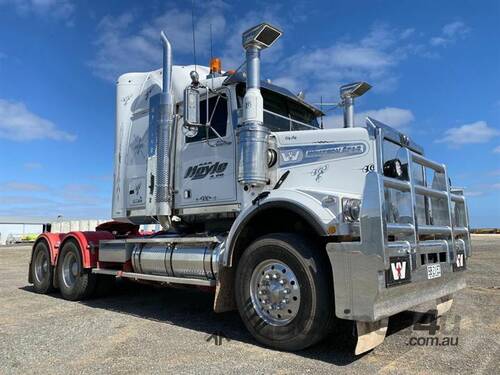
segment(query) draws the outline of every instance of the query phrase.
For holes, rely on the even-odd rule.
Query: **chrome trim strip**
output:
[[[143,244],[150,243],[163,243],[167,244],[178,243],[217,243],[221,241],[215,236],[209,237],[166,237],[146,238],[142,237],[125,239],[125,243],[139,243]],[[110,240],[107,242],[115,241],[117,240]]]
[[[176,210],[179,215],[200,214],[211,213],[234,212],[238,212],[242,209],[240,204],[226,204],[228,205],[206,206],[189,208],[191,207],[181,208]]]

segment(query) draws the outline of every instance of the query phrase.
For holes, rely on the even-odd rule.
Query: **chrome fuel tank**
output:
[[[218,254],[217,248],[211,243],[193,244],[169,244],[162,243],[158,244],[136,244],[132,253],[131,261],[134,271],[138,273],[187,278],[215,279],[217,270]]]

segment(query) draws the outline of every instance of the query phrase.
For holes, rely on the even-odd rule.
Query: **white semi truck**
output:
[[[464,270],[471,252],[467,210],[463,190],[451,188],[446,166],[430,160],[410,137],[369,117],[364,124],[354,124],[354,99],[371,88],[364,81],[340,87],[340,102],[344,109],[344,128],[324,129],[318,123],[323,111],[285,89],[260,79],[260,51],[271,46],[283,33],[265,22],[245,32],[242,39],[246,54],[246,69],[223,72],[216,58],[209,67],[172,65],[172,47],[164,33],[160,33],[164,51],[163,69],[142,73],[127,73],[118,78],[116,104],[116,142],[112,221],[98,226],[95,231],[41,234],[34,245],[30,265],[29,278],[38,293],[48,293],[57,288],[65,299],[76,300],[90,297],[97,285],[115,277],[159,283],[209,287],[215,292],[214,309],[219,312],[237,308],[245,325],[258,342],[282,350],[301,350],[323,339],[340,320],[354,320],[358,339],[355,353],[363,353],[384,341],[388,317],[427,301],[435,301],[439,315],[450,309],[453,293],[465,287]],[[139,224],[161,223],[162,231],[147,235],[139,234]]]

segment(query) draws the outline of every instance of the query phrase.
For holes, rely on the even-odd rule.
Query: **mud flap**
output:
[[[453,297],[452,295],[448,295],[437,299],[436,302],[437,317],[443,316],[446,313],[451,309],[453,301]]]
[[[384,341],[387,330],[388,322],[388,318],[373,322],[368,322],[356,321],[357,335],[357,342],[355,350],[355,355],[359,355],[372,349],[379,345]]]
[[[220,313],[237,309],[236,304],[234,297],[234,269],[232,268],[225,267],[220,269],[217,278],[216,290],[214,302],[213,312]]]

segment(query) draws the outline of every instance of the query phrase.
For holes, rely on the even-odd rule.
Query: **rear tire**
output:
[[[307,238],[290,233],[277,233],[261,237],[251,244],[244,252],[237,266],[235,285],[235,296],[239,312],[245,325],[251,334],[262,344],[279,350],[294,351],[306,348],[318,342],[326,336],[331,329],[334,317],[333,285],[330,264],[319,246]]]
[[[85,299],[91,296],[95,289],[97,277],[88,270],[83,268],[83,264],[80,251],[78,245],[73,241],[69,241],[64,244],[60,253],[57,268],[57,278],[62,297],[65,299],[73,301]]]
[[[32,280],[35,292],[42,294],[47,294],[54,291],[53,284],[52,284],[54,273],[54,267],[51,265],[50,254],[47,244],[42,240],[35,245],[30,266],[30,279]]]

